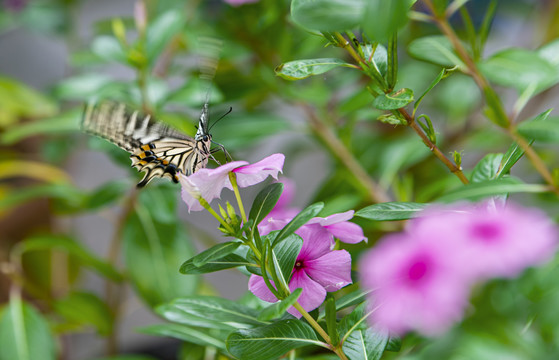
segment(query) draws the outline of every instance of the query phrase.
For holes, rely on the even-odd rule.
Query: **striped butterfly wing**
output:
[[[132,166],[141,172],[145,172],[143,179],[138,183],[138,187],[143,187],[155,177],[166,177],[178,183],[178,172],[189,175],[206,166],[210,153],[209,149],[210,145],[209,141],[198,141],[188,136],[183,134],[150,116],[129,108],[124,104],[113,102],[105,101],[98,104],[91,104],[86,107],[82,123],[83,130],[91,134],[96,135],[114,143],[131,154]]]

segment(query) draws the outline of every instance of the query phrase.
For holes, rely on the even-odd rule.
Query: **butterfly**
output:
[[[136,185],[142,188],[153,179],[157,177],[167,177],[177,184],[179,179],[177,174],[181,173],[187,176],[206,166],[209,158],[213,158],[211,149],[212,137],[210,133],[208,102],[203,105],[195,137],[193,138],[178,131],[166,124],[157,120],[149,114],[144,114],[138,110],[134,110],[121,103],[110,101],[103,101],[97,104],[86,104],[82,120],[82,129],[86,132],[103,138],[117,145],[131,154],[132,166],[141,172],[145,172],[144,178]],[[224,151],[227,157],[227,153],[221,144],[217,144]]]

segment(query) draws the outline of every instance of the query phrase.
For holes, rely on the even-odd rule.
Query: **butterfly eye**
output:
[[[209,136],[208,135],[204,135],[203,137],[203,141],[206,142],[210,141],[209,140]]]

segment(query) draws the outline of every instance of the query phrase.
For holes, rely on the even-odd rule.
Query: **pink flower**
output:
[[[229,178],[229,173],[232,172],[236,174],[237,182],[239,187],[248,187],[263,181],[269,176],[277,179],[278,173],[282,171],[285,156],[282,154],[273,154],[253,164],[243,161],[237,161],[228,163],[213,169],[201,169],[189,176],[179,174],[179,178],[182,188],[181,195],[188,207],[189,211],[198,211],[204,208],[199,202],[200,197],[209,203],[214,199],[220,197],[223,188],[234,189]]]
[[[371,307],[376,309],[370,317],[372,323],[395,333],[402,334],[410,330],[415,330],[427,335],[439,335],[461,318],[467,304],[469,283],[456,268],[452,250],[448,243],[440,243],[417,237],[412,238],[410,234],[402,233],[388,236],[376,247],[364,256],[360,262],[361,281],[364,288],[372,290],[370,295]]]
[[[446,241],[452,241],[455,245],[464,271],[475,280],[483,280],[494,277],[515,277],[527,267],[539,265],[550,260],[556,250],[559,238],[559,232],[556,225],[551,222],[543,212],[537,209],[529,209],[509,204],[503,208],[495,208],[484,203],[477,206],[461,206],[458,211],[449,211],[443,208],[427,211],[425,216],[410,224],[409,232]]]
[[[354,211],[351,210],[343,213],[334,214],[324,218],[317,217],[310,220],[298,230],[294,232],[302,237],[302,231],[312,231],[315,237],[319,237],[325,242],[334,245],[334,238],[338,238],[340,241],[353,244],[363,241],[367,241],[362,229],[358,225],[348,221],[353,217]],[[272,231],[282,229],[293,217],[276,219],[269,216],[260,223],[259,228],[261,235],[265,235]]]
[[[330,244],[323,239],[310,229],[305,229],[302,233],[303,245],[295,264],[289,285],[289,289],[293,291],[298,288],[303,288],[302,293],[298,300],[299,304],[307,311],[311,311],[321,305],[325,299],[326,293],[336,291],[352,282],[351,277],[351,256],[346,250],[330,250]],[[265,301],[274,302],[278,300],[268,289],[262,277],[252,274],[249,281],[249,290],[255,295]],[[301,314],[292,306],[287,312],[299,318]]]
[[[363,287],[371,290],[370,299],[376,309],[372,316],[372,321],[397,333],[415,330],[427,335],[438,335],[461,317],[467,302],[470,285],[474,282],[495,277],[514,277],[527,267],[539,265],[551,259],[557,248],[559,230],[540,210],[521,208],[515,205],[499,208],[484,203],[476,205],[463,205],[426,210],[422,217],[410,221],[406,232],[389,236],[361,260],[361,278]]]

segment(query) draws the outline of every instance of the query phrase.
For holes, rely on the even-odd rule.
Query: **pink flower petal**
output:
[[[185,176],[179,173],[179,180],[183,188],[182,197],[189,207],[189,211],[193,210],[195,211],[203,209],[198,203],[198,197],[201,197],[209,203],[214,199],[220,197],[222,189],[226,187],[230,189],[232,188],[228,175],[234,168],[247,164],[245,161],[236,161],[225,164],[214,169],[201,169],[189,176]]]
[[[321,285],[329,292],[336,291],[352,283],[351,274],[351,255],[345,250],[335,250],[315,259],[305,260],[304,265],[304,270],[312,279]]]
[[[295,271],[292,276],[289,286],[290,291],[293,291],[298,288],[302,288],[303,291],[297,302],[302,306],[304,310],[309,311],[313,310],[321,305],[325,299],[326,295],[326,290],[319,284],[307,276],[304,271]],[[298,318],[302,316],[293,306],[288,309],[289,313]]]
[[[236,168],[232,171],[237,175],[237,184],[242,188],[254,185],[263,181],[269,176],[271,176],[277,180],[278,173],[282,172],[285,156],[279,153],[268,156],[256,163]]]
[[[364,235],[363,231],[359,225],[347,221],[326,226],[325,227],[329,232],[341,241],[347,243],[354,244],[358,243],[362,241],[367,241],[367,239]]]
[[[317,223],[323,226],[326,226],[338,223],[347,221],[353,218],[354,210],[350,210],[343,213],[340,213],[334,214],[324,218],[317,217],[310,220],[307,224],[310,224]]]
[[[297,259],[305,259],[303,260],[315,259],[329,252],[334,244],[332,236],[326,229],[317,224],[312,224],[303,226],[295,232],[298,235],[303,239],[303,245]]]
[[[279,301],[272,293],[266,285],[262,277],[252,274],[250,277],[248,285],[249,289],[254,295],[263,300],[269,302],[273,303]]]
[[[456,254],[447,242],[430,242],[412,238],[410,234],[402,233],[387,236],[383,241],[363,257],[360,264],[362,286],[373,291],[369,296],[373,307],[378,307],[371,317],[372,322],[390,331],[402,334],[412,329],[427,335],[437,335],[443,333],[455,322],[460,320],[467,305],[470,282],[457,267]]]

